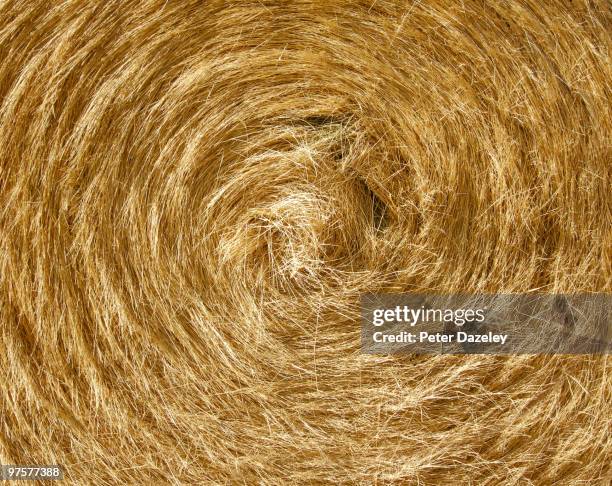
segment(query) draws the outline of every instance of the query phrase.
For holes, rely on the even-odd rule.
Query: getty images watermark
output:
[[[524,354],[608,354],[611,348],[612,336],[611,312],[612,294],[546,295],[521,294],[440,295],[422,294],[366,294],[361,297],[362,329],[362,351],[369,354],[499,354],[503,355]]]

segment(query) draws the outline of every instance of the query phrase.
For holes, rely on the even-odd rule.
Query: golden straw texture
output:
[[[411,484],[420,485],[517,484],[610,484],[612,381],[605,356],[368,356],[360,353],[359,295],[366,292],[612,292],[611,5],[606,0],[474,0],[360,1],[0,0],[0,463],[63,464],[69,484]]]

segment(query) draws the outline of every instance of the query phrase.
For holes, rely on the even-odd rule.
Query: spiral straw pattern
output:
[[[7,464],[62,464],[69,484],[539,484],[609,484],[611,379],[606,356],[368,356],[360,353],[359,295],[368,292],[612,292],[611,10],[609,1],[509,0],[354,1],[220,1],[2,0],[0,10],[0,462]]]

